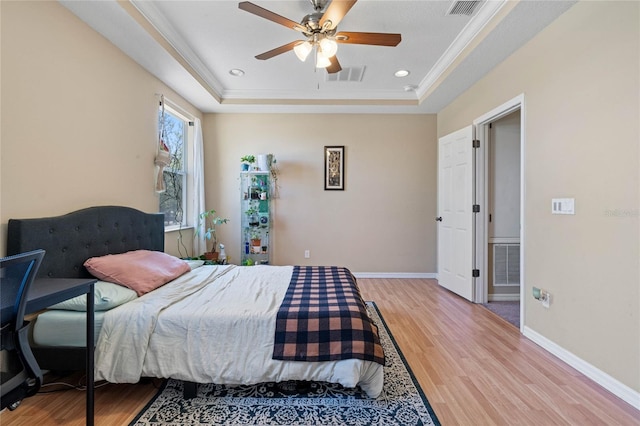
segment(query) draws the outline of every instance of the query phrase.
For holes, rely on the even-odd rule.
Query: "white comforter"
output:
[[[259,266],[245,267],[223,266],[205,266],[193,270],[168,284],[106,313],[96,349],[96,379],[117,383],[136,383],[142,376],[172,378],[200,383],[235,384],[251,384],[270,381],[303,380],[324,381],[341,384],[346,387],[360,386],[370,397],[378,397],[383,387],[383,369],[380,364],[355,359],[325,362],[303,362],[272,360],[276,315],[288,287],[293,266]]]

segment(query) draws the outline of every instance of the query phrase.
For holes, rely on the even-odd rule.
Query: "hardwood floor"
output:
[[[479,305],[472,304],[439,287],[433,279],[359,279],[358,283],[366,300],[374,300],[424,391],[442,425],[640,425],[640,412],[611,394],[522,336],[511,324]],[[84,425],[84,392],[69,390],[27,398],[15,412],[3,411],[0,415],[0,425]],[[134,385],[107,385],[96,390],[96,425],[127,425],[157,391],[152,382]]]

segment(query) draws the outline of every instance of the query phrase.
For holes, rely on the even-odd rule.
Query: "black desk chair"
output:
[[[45,253],[43,249],[28,252],[0,259],[0,288],[1,310],[1,348],[0,356],[1,378],[0,384],[1,398],[1,410],[8,408],[12,410],[16,409],[23,398],[34,395],[39,389],[43,381],[41,371],[31,351],[28,340],[28,323],[24,319],[28,291],[36,275]]]

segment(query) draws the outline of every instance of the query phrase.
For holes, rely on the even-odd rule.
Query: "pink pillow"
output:
[[[89,258],[84,265],[91,274],[101,280],[116,283],[132,289],[140,296],[155,289],[191,270],[189,265],[184,261],[168,254],[156,251],[138,250],[120,254]]]

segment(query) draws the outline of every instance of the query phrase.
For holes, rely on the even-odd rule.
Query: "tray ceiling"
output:
[[[301,63],[292,50],[265,61],[254,58],[258,54],[304,37],[298,32],[238,9],[238,1],[216,0],[211,1],[131,0],[72,1],[62,0],[62,4],[145,68],[203,112],[328,112],[379,113],[436,113],[570,7],[574,1],[479,1],[471,15],[464,11],[454,14],[448,13],[453,6],[469,6],[472,2],[432,1],[358,1],[339,24],[339,31],[400,33],[403,39],[397,47],[339,44],[338,55],[343,70],[337,74],[329,74],[323,69],[316,69],[312,59]],[[256,0],[255,4],[297,22],[314,10],[309,0],[272,1]],[[400,69],[410,71],[406,77],[397,77],[393,74]],[[242,76],[233,76],[230,70],[242,70]]]

